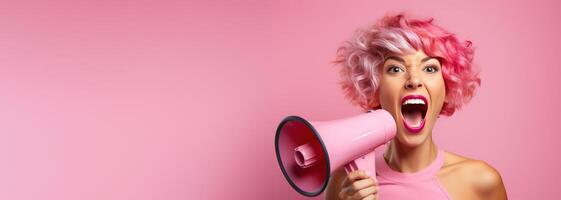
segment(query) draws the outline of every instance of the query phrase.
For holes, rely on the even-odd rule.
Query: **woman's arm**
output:
[[[325,200],[339,200],[338,196],[340,191],[341,191],[342,184],[346,176],[345,172],[340,168],[333,172],[331,177],[330,178],[328,185],[325,192]]]
[[[341,169],[339,169],[334,172],[326,189],[325,194],[325,200],[338,200],[342,199],[349,200],[378,200],[378,189],[377,184],[374,178],[369,176],[365,170],[359,170],[353,171],[347,174]]]

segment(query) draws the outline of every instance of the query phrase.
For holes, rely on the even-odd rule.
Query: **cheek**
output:
[[[403,85],[399,80],[384,78],[380,79],[379,96],[380,103],[383,108],[387,110],[393,110],[393,107],[395,107],[395,103],[394,101],[399,98],[399,92]]]
[[[429,82],[429,84],[427,84],[427,88],[429,91],[431,96],[431,100],[433,105],[433,109],[436,111],[435,114],[438,115],[444,103],[444,102],[446,95],[446,91],[445,84],[443,78],[439,78]]]

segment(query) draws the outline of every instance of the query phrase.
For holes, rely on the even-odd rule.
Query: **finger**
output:
[[[363,200],[376,200],[377,198],[377,196],[372,194],[369,195],[362,199]]]
[[[368,197],[370,195],[375,195],[378,191],[377,186],[372,186],[359,190],[351,196],[355,199],[362,199]]]
[[[353,193],[366,188],[373,186],[375,186],[375,183],[373,179],[371,178],[366,178],[368,179],[364,179],[353,182],[352,184],[348,186],[353,192]]]
[[[347,185],[357,180],[369,178],[370,176],[363,170],[356,170],[351,172],[347,175],[347,179],[349,180],[347,183]]]
[[[373,179],[369,178],[368,179],[364,179],[353,182],[352,184],[346,187],[342,188],[342,190],[345,194],[347,196],[351,196],[355,194],[357,192],[363,189],[374,186],[377,186]]]

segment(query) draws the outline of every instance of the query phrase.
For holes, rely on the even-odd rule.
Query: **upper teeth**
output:
[[[421,99],[409,99],[405,101],[402,105],[409,104],[423,104],[424,106],[425,102]]]

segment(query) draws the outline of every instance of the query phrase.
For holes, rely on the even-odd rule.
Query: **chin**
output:
[[[409,132],[404,128],[402,127],[398,128],[398,129],[396,138],[393,140],[398,140],[394,142],[398,142],[401,145],[409,147],[416,147],[424,143],[430,136],[428,129],[425,129],[413,134]]]

